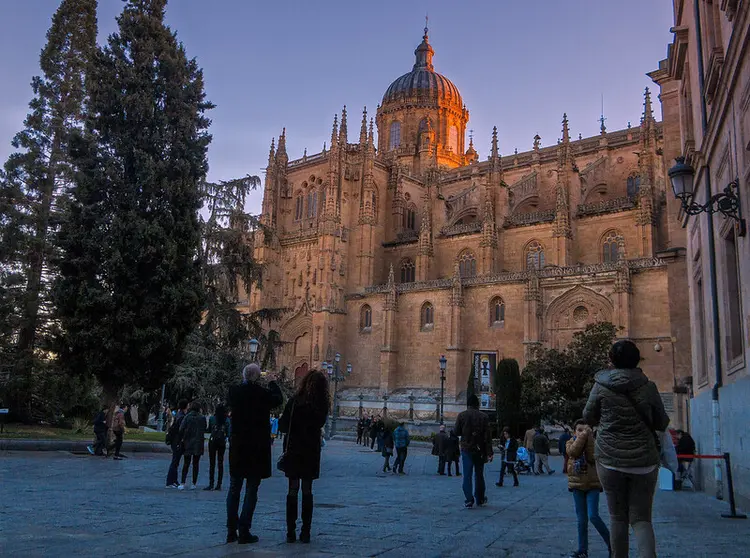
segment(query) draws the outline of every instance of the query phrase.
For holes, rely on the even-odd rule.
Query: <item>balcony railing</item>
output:
[[[555,214],[554,210],[548,210],[544,211],[539,211],[508,216],[504,222],[504,227],[508,228],[512,227],[525,226],[546,223],[554,221]]]
[[[633,198],[626,196],[598,202],[583,204],[579,204],[577,208],[577,216],[587,216],[611,213],[632,209],[636,207],[636,203]]]
[[[469,223],[463,223],[450,226],[442,227],[439,233],[443,236],[454,236],[481,232],[482,228],[482,223],[479,221],[474,221]]]

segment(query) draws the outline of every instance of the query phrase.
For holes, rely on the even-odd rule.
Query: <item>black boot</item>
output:
[[[259,542],[259,537],[255,535],[252,535],[248,529],[240,529],[239,533],[238,542],[240,544],[251,544]]]
[[[206,491],[210,491],[214,489],[213,481],[211,481],[208,486],[203,489]]]
[[[296,525],[298,508],[297,507],[298,504],[297,495],[290,495],[288,494],[286,498],[286,518],[287,532],[286,539],[287,543],[292,543],[296,542]]]
[[[309,543],[311,536],[311,524],[313,512],[313,495],[311,494],[307,495],[303,493],[302,498],[301,514],[302,524],[299,540],[303,543]]]
[[[232,528],[231,528],[227,530],[226,544],[230,544],[236,542],[238,539],[237,533],[236,529]]]

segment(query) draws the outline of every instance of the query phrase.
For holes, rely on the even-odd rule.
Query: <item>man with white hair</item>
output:
[[[231,412],[231,427],[229,461],[230,486],[227,498],[227,543],[237,542],[244,544],[257,542],[259,538],[250,532],[254,512],[257,502],[257,494],[261,480],[271,476],[272,468],[272,458],[270,424],[270,411],[283,403],[283,395],[277,383],[271,379],[266,386],[260,384],[261,372],[259,366],[254,363],[245,366],[242,372],[243,382],[239,385],[232,387],[229,392],[228,401]],[[246,481],[246,488],[242,511],[238,518],[239,506],[243,483]]]

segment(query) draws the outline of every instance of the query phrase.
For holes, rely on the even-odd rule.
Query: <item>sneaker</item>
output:
[[[469,502],[465,502],[464,507],[468,509],[472,508],[474,504],[474,502],[472,501],[467,501]]]
[[[486,496],[481,502],[477,502],[478,507],[482,507],[488,504],[488,499]]]
[[[86,448],[90,455],[95,455],[95,453],[93,447],[90,445],[89,444]]]
[[[502,483],[498,482],[497,482],[494,484],[498,487],[502,487],[503,485]]]
[[[115,455],[113,458],[115,460],[121,460],[123,459],[122,456]]]
[[[245,533],[241,532],[239,533],[238,542],[240,544],[251,544],[259,542],[259,537],[248,532]]]
[[[183,484],[179,484],[177,487],[178,490],[183,490],[185,489],[185,485]]]
[[[207,491],[211,491],[215,488],[211,485],[210,485],[206,487],[202,490]]]
[[[126,455],[122,454],[117,454],[116,457],[119,457],[121,459],[126,459],[127,457]]]
[[[588,553],[584,551],[577,551],[570,554],[569,553],[569,558],[588,558]]]
[[[548,473],[548,475],[551,475],[555,473],[555,470],[550,470]]]
[[[190,490],[196,490],[197,488],[196,484],[191,484],[190,486]]]
[[[174,484],[169,484],[164,487],[167,489],[174,489],[178,487],[180,485]]]

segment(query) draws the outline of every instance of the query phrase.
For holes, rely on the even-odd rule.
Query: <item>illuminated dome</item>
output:
[[[412,71],[397,78],[387,89],[382,100],[383,105],[392,102],[415,97],[441,104],[452,104],[460,109],[463,105],[462,99],[458,89],[448,78],[434,71],[432,60],[434,52],[428,41],[428,29],[424,28],[423,40],[415,51],[416,59]]]

